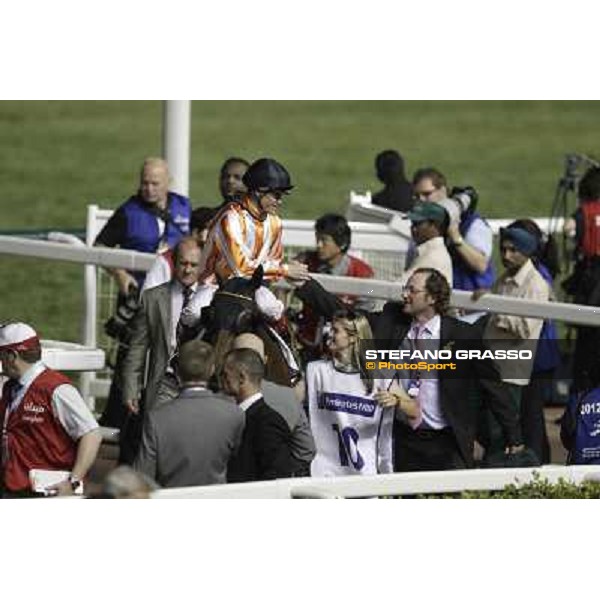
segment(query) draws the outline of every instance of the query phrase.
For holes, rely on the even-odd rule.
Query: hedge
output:
[[[429,499],[439,498],[448,499],[452,498],[469,499],[596,499],[600,498],[600,481],[584,481],[578,484],[569,482],[561,478],[557,483],[551,483],[536,473],[532,482],[521,484],[509,484],[501,490],[493,491],[465,491],[457,494],[431,495],[422,495],[417,497]]]

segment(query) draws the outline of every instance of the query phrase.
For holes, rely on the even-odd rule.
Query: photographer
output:
[[[425,168],[417,171],[413,178],[415,193],[419,199],[440,204],[445,208],[451,218],[446,235],[446,243],[451,256],[453,269],[453,288],[481,293],[489,291],[495,279],[495,271],[492,263],[493,235],[491,228],[477,211],[478,195],[475,189],[470,186],[462,188],[454,187],[449,196],[447,190],[447,180],[441,172],[433,168]],[[466,319],[473,323],[483,313],[471,313]]]
[[[447,233],[447,242],[453,263],[454,288],[467,291],[489,290],[494,282],[495,274],[492,262],[493,236],[491,228],[476,210],[478,199],[478,194],[472,186],[462,188],[456,187],[452,189],[449,201],[456,206],[455,218],[451,218]]]
[[[93,243],[97,246],[116,247],[150,253],[155,253],[175,246],[182,237],[189,234],[190,228],[191,206],[188,198],[168,190],[170,176],[166,160],[159,158],[146,158],[142,166],[138,191],[117,209],[110,218]],[[144,272],[131,272],[116,268],[107,270],[115,280],[120,295],[125,296],[129,295],[133,288],[140,289],[145,276]]]

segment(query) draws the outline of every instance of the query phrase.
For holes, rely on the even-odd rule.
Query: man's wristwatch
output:
[[[74,492],[78,489],[82,482],[78,479],[76,478],[72,475],[70,475],[68,479],[68,481],[71,486],[73,492]]]

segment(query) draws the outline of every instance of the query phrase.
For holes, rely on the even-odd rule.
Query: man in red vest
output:
[[[96,457],[101,441],[99,426],[77,390],[66,376],[45,366],[41,361],[41,348],[38,336],[34,329],[25,323],[11,323],[0,327],[0,358],[3,374],[9,378],[3,387],[0,402],[0,420],[2,424],[1,471],[2,497],[15,497],[33,495],[29,472],[33,469],[68,472],[63,481],[47,488],[50,494],[71,495],[78,489]]]

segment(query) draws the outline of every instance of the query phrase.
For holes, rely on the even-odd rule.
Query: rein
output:
[[[215,292],[215,297],[218,296],[226,296],[231,297],[245,301],[248,303],[253,304],[254,302],[253,298],[248,297],[243,295],[225,291],[219,291]]]

